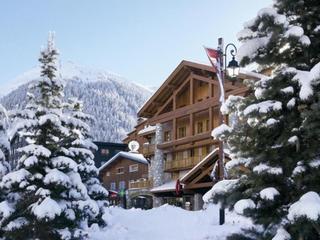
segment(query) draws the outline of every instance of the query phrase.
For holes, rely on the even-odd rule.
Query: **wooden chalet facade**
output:
[[[164,203],[169,203],[183,206],[186,202],[190,202],[191,208],[198,209],[199,202],[203,193],[213,186],[212,180],[210,180],[209,175],[212,170],[213,160],[207,165],[201,165],[200,170],[196,171],[192,168],[196,166],[209,155],[218,147],[218,142],[211,137],[211,131],[219,125],[219,85],[216,74],[211,66],[187,61],[182,61],[163,84],[138,112],[138,116],[141,120],[136,127],[124,140],[125,144],[133,140],[137,140],[142,147],[140,151],[145,157],[150,159],[150,165],[149,178],[154,183],[150,190],[154,196],[154,207]],[[250,75],[242,73],[236,81],[226,80],[224,84],[226,95],[245,95],[248,90],[242,83],[242,79],[258,79],[258,74],[254,74]],[[180,180],[192,170],[198,174],[189,184],[187,178],[182,184],[182,193],[178,197],[176,191],[177,180]]]
[[[109,194],[109,200],[112,205],[120,205],[125,208],[126,206],[126,191],[133,186],[138,183],[142,182],[146,183],[148,179],[148,162],[142,155],[138,153],[126,152],[119,152],[99,168],[99,176],[101,180],[103,185],[111,194]]]

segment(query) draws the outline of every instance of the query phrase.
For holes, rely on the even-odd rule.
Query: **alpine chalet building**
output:
[[[157,206],[167,203],[195,210],[202,208],[202,196],[214,185],[210,174],[218,158],[218,142],[211,137],[211,131],[219,125],[219,83],[214,70],[211,66],[183,60],[154,94],[142,107],[137,114],[139,119],[137,126],[124,140],[125,144],[135,139],[141,144],[140,153],[150,160],[149,173],[149,191],[153,198],[153,206]],[[260,78],[261,74],[242,72],[237,79],[231,80],[226,79],[224,85],[226,95],[245,95],[248,90],[243,84],[243,79],[250,79],[255,80]]]

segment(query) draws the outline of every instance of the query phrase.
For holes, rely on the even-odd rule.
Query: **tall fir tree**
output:
[[[299,7],[294,6],[296,1],[287,1],[277,0],[273,8],[262,9],[256,18],[247,23],[238,36],[243,43],[238,52],[242,65],[254,63],[259,65],[259,70],[271,70],[271,76],[264,78],[257,82],[249,82],[250,92],[246,98],[238,97],[230,97],[221,110],[226,114],[235,114],[238,118],[238,123],[226,131],[222,131],[220,138],[227,136],[227,141],[230,146],[233,160],[226,165],[239,178],[235,180],[225,180],[218,185],[228,186],[228,192],[219,192],[215,186],[208,194],[213,196],[214,201],[222,201],[225,205],[235,209],[239,213],[251,218],[257,227],[245,230],[242,234],[233,235],[228,239],[319,239],[319,216],[312,218],[307,212],[303,214],[297,210],[303,201],[315,203],[309,208],[314,209],[320,208],[319,185],[318,161],[319,151],[319,105],[318,101],[320,73],[319,60],[319,43],[318,34],[315,30],[319,23],[319,15],[315,16],[307,11],[319,12],[319,3],[315,1],[299,1]]]
[[[18,114],[21,118],[20,125],[21,129],[20,133],[27,140],[27,145],[19,150],[24,154],[19,160],[16,170],[4,176],[1,182],[1,188],[8,192],[5,201],[7,207],[0,207],[0,212],[6,211],[6,216],[2,219],[0,228],[4,233],[4,239],[24,239],[87,239],[87,233],[83,230],[86,226],[82,224],[85,220],[82,213],[83,209],[92,206],[86,185],[82,182],[77,161],[72,159],[71,149],[68,149],[68,138],[73,133],[64,125],[63,98],[63,84],[57,75],[57,59],[58,53],[54,43],[53,35],[50,34],[47,47],[42,50],[39,59],[41,66],[41,79],[32,88],[34,93],[29,95],[29,102],[26,108]]]
[[[10,170],[10,165],[7,158],[9,155],[10,149],[10,145],[6,129],[7,129],[8,118],[7,115],[6,111],[3,106],[0,105],[0,183],[2,179]],[[7,203],[5,200],[6,196],[6,192],[0,187],[0,204],[2,205],[0,208],[7,209],[8,209]],[[6,217],[7,212],[5,211],[1,211],[0,214],[0,225],[1,223],[3,218]],[[3,233],[0,228],[0,239],[3,234]]]
[[[90,128],[89,124],[94,122],[93,117],[83,112],[83,106],[82,102],[74,98],[72,98],[66,105],[66,109],[67,109],[65,117],[63,121],[64,125],[69,129],[71,134],[68,137],[67,141],[68,143],[66,147],[69,153],[70,153],[68,157],[70,157],[78,163],[78,172],[88,191],[89,200],[87,202],[88,207],[83,207],[82,213],[87,225],[89,226],[95,223],[104,227],[105,223],[102,217],[104,213],[104,209],[108,204],[107,200],[108,192],[101,184],[98,178],[98,170],[95,165],[94,160],[94,154],[91,152],[97,150],[97,146],[92,142],[92,138],[90,134]]]

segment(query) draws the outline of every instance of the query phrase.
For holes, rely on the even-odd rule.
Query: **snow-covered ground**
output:
[[[251,222],[233,213],[227,212],[225,225],[219,226],[219,208],[214,205],[210,206],[208,209],[200,211],[187,211],[180,208],[168,205],[164,205],[150,210],[132,209],[127,210],[116,207],[110,207],[109,210],[108,220],[109,226],[102,231],[96,231],[92,229],[90,239],[95,240],[101,240],[105,239],[112,240],[195,240],[222,240],[231,233],[237,232],[243,227],[251,225]]]

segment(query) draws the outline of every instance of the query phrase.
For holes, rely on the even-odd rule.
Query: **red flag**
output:
[[[216,49],[207,48],[205,47],[206,52],[209,59],[212,65],[215,69],[216,71],[219,70],[220,64],[220,56],[219,51],[215,50]]]
[[[221,92],[220,97],[220,101],[222,104],[225,100],[224,92],[223,79],[221,71],[221,62],[220,64],[221,57],[221,53],[217,50],[209,48],[204,47],[206,51],[206,53],[215,71],[216,71],[220,87]]]

